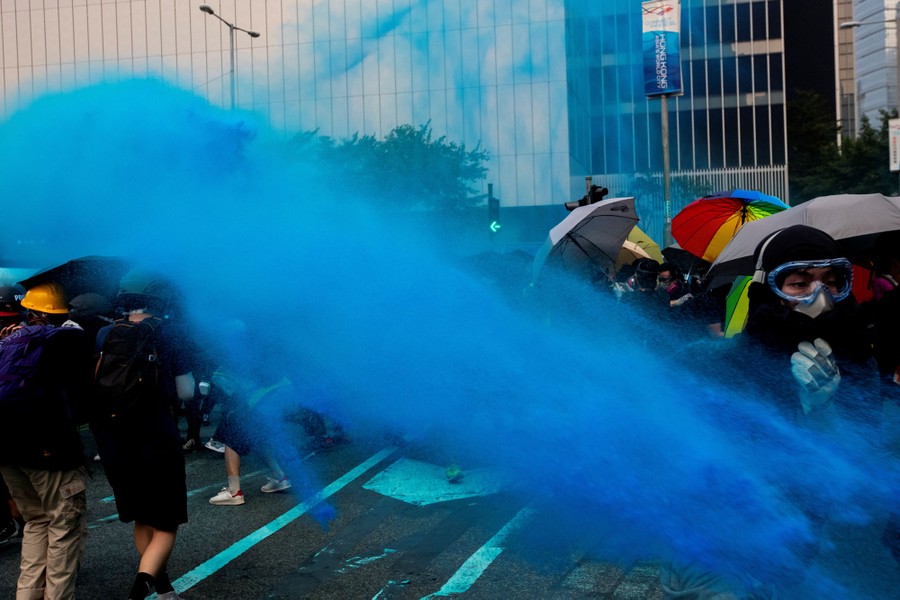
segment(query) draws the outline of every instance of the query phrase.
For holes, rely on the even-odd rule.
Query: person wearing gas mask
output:
[[[877,368],[873,358],[870,330],[852,295],[852,267],[835,240],[823,231],[804,225],[796,225],[776,231],[761,242],[754,253],[756,270],[748,292],[749,304],[748,319],[742,341],[773,367],[777,376],[779,363],[788,364],[796,385],[784,387],[776,396],[782,409],[807,415],[835,407],[849,416],[871,417],[880,411],[876,398],[866,392],[877,379]],[[846,389],[835,406],[835,395],[839,388]]]
[[[820,230],[804,225],[794,225],[771,234],[758,245],[754,254],[755,274],[748,290],[749,304],[747,325],[722,358],[721,366],[730,382],[737,378],[746,397],[772,403],[788,419],[821,435],[826,444],[830,435],[840,435],[842,420],[875,419],[880,412],[877,390],[878,373],[872,354],[868,325],[852,295],[852,267],[833,237]],[[665,598],[804,598],[802,584],[807,572],[812,572],[829,516],[830,501],[811,495],[805,481],[790,476],[773,481],[786,501],[806,518],[807,536],[789,541],[798,561],[778,566],[783,571],[771,581],[758,581],[755,573],[711,573],[675,562],[662,568],[661,582]]]

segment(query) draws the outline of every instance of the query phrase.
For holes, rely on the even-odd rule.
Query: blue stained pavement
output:
[[[496,472],[489,469],[481,469],[465,470],[463,478],[458,482],[451,482],[447,480],[445,467],[407,458],[401,458],[367,482],[363,487],[381,494],[412,504],[421,506],[497,493],[504,488],[504,482]]]

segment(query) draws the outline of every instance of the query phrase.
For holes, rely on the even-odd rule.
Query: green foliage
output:
[[[888,161],[888,120],[897,116],[897,110],[889,112],[881,111],[881,126],[876,130],[864,116],[856,139],[843,139],[839,148],[837,142],[837,129],[833,116],[822,96],[811,92],[800,92],[788,108],[789,120],[789,163],[791,204],[797,204],[819,196],[843,193],[881,193],[894,196],[898,191],[898,174],[890,172]]]
[[[405,125],[396,126],[382,141],[370,135],[361,136],[357,134],[339,141],[309,131],[294,138],[294,147],[299,159],[315,154],[324,167],[326,178],[348,183],[359,194],[378,202],[386,208],[400,209],[433,210],[437,209],[456,211],[483,204],[486,199],[471,185],[485,177],[487,170],[483,163],[489,159],[487,151],[477,148],[470,151],[463,145],[448,141],[444,135],[434,140],[429,122],[421,126]]]

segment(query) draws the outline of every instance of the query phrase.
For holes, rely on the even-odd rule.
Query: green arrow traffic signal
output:
[[[499,232],[502,226],[500,222],[495,220],[491,222],[489,227],[491,231],[491,232],[495,233]]]

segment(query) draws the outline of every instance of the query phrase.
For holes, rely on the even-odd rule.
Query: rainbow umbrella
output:
[[[683,249],[708,262],[713,262],[726,245],[746,222],[757,220],[789,208],[789,206],[774,196],[769,196],[756,191],[735,189],[709,195],[693,201],[676,214],[672,221],[672,235]]]
[[[749,285],[752,281],[752,276],[741,276],[736,278],[726,298],[726,311],[724,329],[724,334],[726,338],[730,338],[743,331],[748,318],[749,306],[749,300],[748,293]]]

